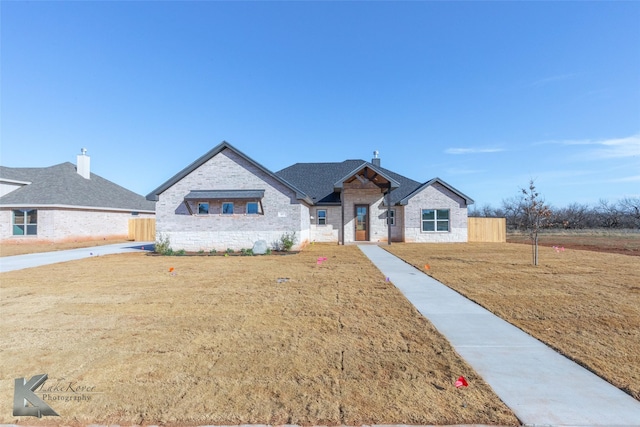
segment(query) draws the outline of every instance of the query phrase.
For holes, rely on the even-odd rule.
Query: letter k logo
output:
[[[33,376],[27,383],[24,378],[19,378],[15,379],[14,399],[13,416],[36,416],[40,418],[44,415],[49,416],[59,416],[56,412],[37,396],[33,392],[48,379],[47,373]],[[31,406],[27,406],[30,402]]]

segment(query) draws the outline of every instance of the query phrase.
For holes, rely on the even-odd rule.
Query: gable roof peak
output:
[[[306,194],[284,179],[278,176],[262,165],[247,155],[225,140],[194,161],[154,190],[146,196],[147,200],[158,201],[159,195],[178,182],[202,165],[226,149],[229,149],[249,163],[253,165],[265,173],[283,184],[295,192],[298,199],[303,200],[312,205],[311,199]]]

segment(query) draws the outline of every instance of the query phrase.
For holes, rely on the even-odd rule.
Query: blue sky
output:
[[[47,166],[74,160],[81,147],[88,148],[93,172],[144,195],[224,139],[274,172],[297,162],[369,160],[378,149],[383,166],[421,182],[438,176],[482,205],[498,206],[532,179],[548,202],[556,206],[640,196],[640,2],[64,2],[1,2],[1,165],[14,167]]]

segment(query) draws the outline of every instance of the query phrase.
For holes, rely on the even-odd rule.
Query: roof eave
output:
[[[62,209],[85,210],[98,210],[103,211],[126,212],[133,212],[155,214],[155,210],[141,209],[108,207],[92,206],[67,205],[63,204],[47,204],[37,203],[25,204],[21,203],[15,204],[0,204],[0,209],[26,208],[37,209],[41,208],[52,209]]]
[[[407,205],[409,200],[414,196],[420,192],[425,188],[437,182],[446,188],[459,196],[464,199],[466,204],[469,205],[474,204],[474,200],[467,196],[463,193],[448,184],[444,181],[437,177],[424,183],[411,193],[402,199],[396,204],[401,205]]]

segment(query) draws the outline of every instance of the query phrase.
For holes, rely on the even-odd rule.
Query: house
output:
[[[126,238],[128,234],[128,220],[132,218],[155,217],[155,204],[133,192],[90,172],[90,158],[84,149],[77,157],[77,166],[69,162],[42,168],[15,168],[0,166],[0,239],[5,242],[16,240],[60,241],[82,239],[107,238]]]
[[[297,249],[310,242],[334,242],[344,244],[355,242],[467,242],[467,207],[474,201],[439,178],[422,183],[410,179],[382,167],[378,155],[370,162],[359,160],[347,160],[340,163],[298,163],[274,173],[226,142],[222,142],[147,195],[147,199],[156,202],[156,232],[168,238],[172,247],[189,251],[251,248],[257,240],[276,242],[285,233],[296,232]]]

